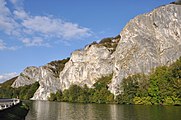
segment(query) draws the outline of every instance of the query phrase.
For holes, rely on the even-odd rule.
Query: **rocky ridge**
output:
[[[39,89],[36,92],[33,99],[46,100],[52,91],[54,94],[57,90],[61,90],[68,89],[72,84],[76,84],[82,86],[86,83],[89,88],[95,83],[96,79],[113,73],[113,77],[112,82],[109,86],[109,90],[116,95],[121,93],[120,84],[123,78],[137,73],[148,73],[154,68],[158,66],[165,65],[169,65],[181,56],[181,5],[170,4],[168,5],[162,6],[146,14],[140,15],[131,20],[125,27],[120,34],[120,37],[103,42],[98,44],[96,43],[87,46],[81,50],[74,51],[71,56],[70,59],[61,70],[52,65],[48,64],[44,66],[40,67],[29,67],[22,72],[12,85],[12,87],[17,87],[27,85],[39,81],[40,85]],[[55,73],[52,69],[59,72]]]
[[[114,54],[115,57],[114,68],[112,83],[110,86],[110,90],[115,94],[119,94],[120,92],[119,88],[119,84],[123,78],[133,74],[140,73],[148,73],[154,68],[158,66],[164,65],[168,65],[172,63],[181,56],[181,5],[170,4],[168,5],[162,6],[156,9],[151,12],[146,14],[140,15],[131,20],[125,27],[120,34],[121,39],[118,45]]]
[[[43,66],[39,67],[33,67],[35,66],[28,67],[21,73],[12,85],[12,87],[17,88],[21,86],[29,85],[35,83],[37,81],[38,81],[40,85],[38,89],[35,93],[32,99],[35,100],[47,100],[47,99],[50,95],[50,93],[54,93],[58,90],[60,90],[59,83],[59,79],[57,75],[58,74],[59,76],[59,73],[62,69],[64,66],[64,64],[70,59],[63,59],[65,60],[57,61],[53,61]]]

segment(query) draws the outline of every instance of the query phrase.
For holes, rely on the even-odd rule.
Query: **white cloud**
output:
[[[3,15],[9,15],[10,14],[10,10],[6,7],[6,3],[7,4],[5,0],[0,0],[0,14]]]
[[[15,22],[12,20],[11,19],[0,16],[0,30],[3,30],[6,34],[11,35],[13,35],[14,32],[12,31],[14,31],[16,26],[16,22]]]
[[[16,72],[11,72],[13,73],[8,73],[1,75],[0,76],[0,83],[5,82],[5,81],[10,79],[18,75]]]
[[[28,18],[28,14],[23,10],[15,10],[13,13],[17,19],[24,19]]]
[[[6,34],[11,35],[9,34],[13,34],[13,32],[16,28],[18,23],[11,17],[11,12],[10,11],[6,6],[7,2],[6,4],[6,1],[2,0],[0,0],[0,30],[3,30]]]
[[[6,49],[6,47],[5,43],[1,40],[0,41],[0,50],[2,50]]]
[[[18,2],[18,0],[10,0],[10,2],[14,3],[12,4],[17,4]]]
[[[0,39],[0,51],[5,50],[15,50],[19,48],[20,47],[14,46],[9,47],[5,44],[7,43],[2,42],[4,41]]]
[[[14,5],[15,9],[20,9],[18,10],[23,9],[23,1],[25,0],[8,0]]]
[[[72,23],[70,22],[66,22],[60,19],[56,18],[52,18],[48,16],[33,16],[35,17],[29,16],[29,19],[27,19],[23,20],[22,25],[26,28],[31,30],[37,32],[51,36],[59,38],[69,39],[83,37],[91,35],[90,32],[91,31],[87,28],[82,27],[77,24]]]
[[[49,47],[51,46],[47,43],[44,43],[43,39],[39,37],[35,37],[31,39],[27,38],[22,39],[22,41],[25,45],[29,47],[32,46],[42,46]]]
[[[83,27],[75,23],[65,21],[59,18],[53,17],[52,16],[54,15],[46,16],[33,16],[29,13],[24,10],[22,6],[22,4],[23,0],[8,0],[14,5],[14,9],[12,6],[11,10],[8,8],[7,3],[5,0],[0,0],[0,31],[4,31],[5,34],[16,37],[17,39],[22,41],[22,43],[26,46],[43,46],[47,47],[50,43],[50,39],[59,40],[69,40],[67,41],[79,39],[86,37],[91,36],[91,31],[89,28]],[[26,39],[21,39],[24,38]]]

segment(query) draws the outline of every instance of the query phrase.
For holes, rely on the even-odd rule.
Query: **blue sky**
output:
[[[98,41],[103,38],[110,37],[118,35],[123,28],[129,20],[133,18],[137,15],[142,14],[148,12],[161,5],[167,4],[173,1],[171,0],[103,0],[37,0],[0,0],[0,82],[5,80],[20,73],[25,68],[28,66],[40,66],[45,64],[51,61],[56,60],[62,59],[70,56],[71,52],[77,49],[83,48],[86,45],[94,41]]]

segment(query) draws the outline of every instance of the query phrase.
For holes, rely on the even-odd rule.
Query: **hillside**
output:
[[[163,6],[159,7],[148,13],[142,15],[138,15],[127,24],[118,36],[103,39],[98,43],[95,42],[89,45],[82,49],[72,52],[70,58],[65,60],[52,62],[43,66],[39,67],[27,67],[18,77],[13,83],[10,87],[17,88],[27,85],[31,85],[36,82],[38,82],[40,86],[36,91],[32,99],[37,100],[48,100],[52,92],[53,93],[62,92],[68,89],[73,85],[84,87],[85,85],[89,88],[93,88],[98,79],[107,76],[112,75],[111,81],[106,88],[115,96],[122,94],[124,92],[124,88],[120,87],[123,83],[124,78],[126,78],[135,74],[151,74],[153,69],[160,66],[168,66],[174,63],[181,55],[181,6],[176,4],[170,4]]]

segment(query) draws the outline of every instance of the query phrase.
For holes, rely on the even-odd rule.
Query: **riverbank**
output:
[[[20,103],[7,109],[0,111],[0,118],[3,120],[24,120],[29,110],[29,108],[25,103],[21,102]]]

